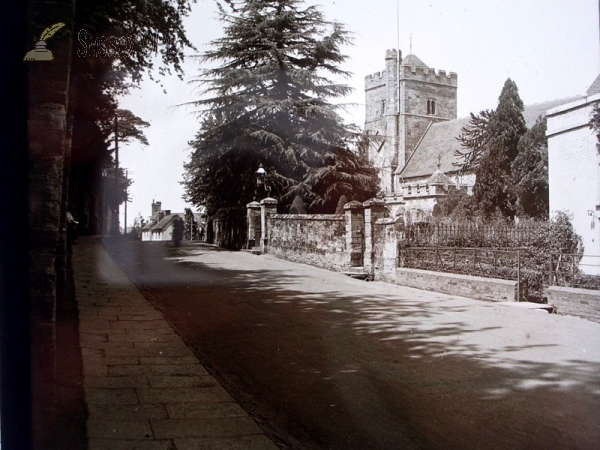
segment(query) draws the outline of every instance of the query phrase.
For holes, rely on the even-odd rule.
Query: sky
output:
[[[344,82],[354,89],[353,94],[335,102],[351,104],[344,115],[346,122],[364,126],[364,77],[385,68],[385,50],[399,48],[404,56],[414,53],[429,67],[458,73],[458,117],[466,117],[472,112],[495,108],[504,82],[509,78],[516,82],[525,105],[584,94],[600,71],[599,17],[598,0],[506,0],[501,2],[481,0],[431,0],[427,1],[383,0],[324,0],[320,2],[307,1],[306,5],[318,4],[327,20],[341,22],[353,35],[353,45],[341,48],[348,58],[340,67],[352,73]],[[196,0],[184,24],[188,37],[199,51],[186,51],[183,80],[174,75],[160,79],[161,85],[148,79],[120,100],[119,107],[128,109],[152,125],[144,131],[150,144],[144,147],[136,142],[120,147],[120,165],[127,170],[133,182],[127,207],[127,225],[131,226],[135,217],[140,214],[146,219],[150,216],[152,200],[161,201],[163,209],[181,213],[186,208],[198,209],[183,200],[183,165],[189,158],[191,150],[188,144],[199,130],[199,123],[193,107],[178,106],[200,98],[199,86],[192,82],[203,66],[193,57],[209,49],[211,41],[222,36],[223,28],[218,18],[216,0]],[[122,204],[120,223],[124,223],[124,209]]]

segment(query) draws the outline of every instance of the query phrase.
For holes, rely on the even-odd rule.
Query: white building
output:
[[[582,237],[584,246],[584,257],[580,264],[581,271],[591,274],[600,274],[600,155],[598,145],[599,141],[594,130],[590,129],[589,124],[594,105],[600,102],[600,75],[588,90],[586,97],[554,108],[547,112],[547,123],[550,215],[560,210],[568,214],[576,232]]]

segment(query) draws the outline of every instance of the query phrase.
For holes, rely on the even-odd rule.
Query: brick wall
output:
[[[331,270],[340,270],[348,268],[348,256],[346,252],[345,219],[343,215],[280,214],[274,214],[269,217],[268,222],[269,238],[268,253],[292,261],[304,263]]]
[[[516,301],[517,282],[505,280],[429,271],[417,269],[403,268],[397,268],[395,271],[395,278],[393,283],[401,285],[431,291],[489,301]]]
[[[548,289],[548,303],[554,305],[557,309],[558,314],[572,315],[584,318],[596,322],[600,322],[600,291],[553,286]]]

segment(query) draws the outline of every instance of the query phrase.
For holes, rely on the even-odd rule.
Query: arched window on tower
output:
[[[427,114],[430,115],[435,115],[436,104],[434,99],[428,99],[427,102]]]
[[[380,115],[385,115],[386,102],[385,100],[381,100],[380,105]]]

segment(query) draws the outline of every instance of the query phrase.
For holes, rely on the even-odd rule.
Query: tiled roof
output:
[[[395,171],[403,178],[408,178],[428,176],[436,171],[439,156],[440,170],[445,173],[456,172],[459,168],[456,164],[462,161],[454,155],[456,150],[462,150],[460,141],[456,139],[461,133],[461,129],[469,124],[469,117],[450,121],[435,123],[431,125],[404,167],[400,167]],[[582,96],[577,96],[525,106],[523,114],[527,127],[531,128],[535,123],[538,117],[550,109],[582,98]]]
[[[600,93],[600,73],[598,76],[591,85],[586,92],[587,96],[589,96]]]
[[[151,231],[160,231],[167,227],[174,219],[178,216],[182,218],[184,217],[184,213],[174,213],[165,216],[157,223],[151,228]]]
[[[418,67],[429,68],[422,60],[415,55],[414,54],[410,54],[408,55],[402,59],[400,65],[403,66],[414,66]]]

